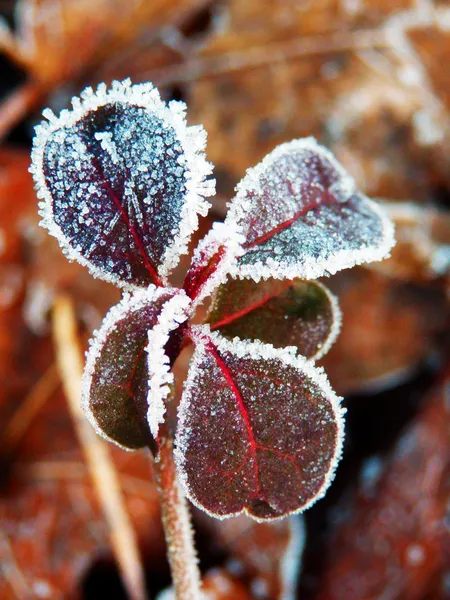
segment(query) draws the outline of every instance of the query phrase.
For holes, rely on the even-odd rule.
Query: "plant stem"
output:
[[[32,82],[27,82],[20,87],[14,90],[3,102],[0,106],[0,142],[8,133],[14,127],[31,111],[37,106],[42,97],[43,93],[36,83]]]
[[[166,540],[168,557],[171,569],[173,584],[176,600],[198,600],[202,598],[201,589],[201,581],[197,558],[193,540],[193,532],[190,521],[189,511],[186,500],[179,485],[173,451],[173,442],[166,425],[161,425],[159,439],[159,452],[154,462],[154,469],[159,491],[163,522]]]
[[[77,333],[77,324],[73,304],[70,298],[62,296],[55,299],[53,307],[53,330],[58,364],[65,393],[72,418],[98,498],[110,532],[111,543],[127,593],[132,600],[146,600],[144,573],[134,530],[125,506],[117,472],[109,454],[106,444],[95,432],[87,420],[81,407],[81,381],[83,369],[82,355]]]

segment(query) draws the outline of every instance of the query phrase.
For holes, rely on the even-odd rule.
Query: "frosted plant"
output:
[[[204,199],[215,191],[210,166],[204,155],[206,136],[203,128],[186,126],[183,102],[163,103],[152,84],[134,86],[128,81],[86,90],[72,101],[73,110],[56,115],[44,110],[45,121],[36,128],[31,167],[41,202],[42,225],[57,239],[68,258],[87,266],[93,274],[125,289],[123,300],[109,311],[87,354],[82,400],[87,416],[100,435],[129,450],[150,446],[157,466],[163,449],[172,448],[165,407],[171,400],[172,366],[186,343],[195,347],[179,408],[175,440],[176,469],[187,498],[211,515],[224,518],[244,512],[258,520],[276,519],[305,510],[326,493],[341,455],[343,436],[343,410],[323,371],[313,363],[328,350],[338,335],[341,317],[335,297],[316,278],[359,264],[385,258],[394,244],[393,227],[380,208],[356,189],[355,183],[328,151],[309,138],[281,145],[247,174],[238,186],[224,223],[216,223],[194,252],[182,289],[170,288],[170,272],[178,262],[209,203]],[[194,553],[185,551],[191,534],[185,521],[170,530],[171,508],[165,511],[172,567],[175,572],[183,561],[193,560]],[[197,593],[187,581],[193,574],[192,563],[176,586],[179,598],[195,598]],[[204,325],[189,325],[197,305],[211,296],[209,312]],[[181,504],[181,496],[162,490],[162,500]],[[160,485],[176,485],[176,479],[159,474]]]

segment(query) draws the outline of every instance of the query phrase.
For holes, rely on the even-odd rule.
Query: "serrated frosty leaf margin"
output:
[[[205,159],[206,133],[202,126],[187,126],[185,113],[186,105],[182,102],[172,101],[167,105],[161,100],[158,90],[150,83],[132,85],[130,80],[126,78],[123,82],[113,81],[110,89],[102,82],[95,91],[89,86],[77,97],[72,98],[72,110],[63,109],[58,118],[49,108],[43,111],[44,120],[35,128],[30,171],[33,176],[38,196],[41,200],[39,213],[42,217],[41,225],[56,239],[69,260],[75,260],[87,267],[92,275],[129,290],[139,288],[122,281],[118,277],[105,272],[93,264],[74,248],[54,219],[52,197],[45,180],[43,165],[46,144],[51,134],[58,130],[72,127],[90,112],[109,103],[119,102],[143,108],[155,115],[174,129],[177,138],[181,145],[186,163],[186,194],[178,228],[172,232],[174,241],[166,250],[161,264],[157,270],[163,282],[167,283],[167,277],[171,270],[178,264],[180,256],[187,253],[190,236],[198,227],[198,215],[205,216],[209,209],[209,202],[204,198],[215,194],[215,179],[206,179],[212,172],[212,165]]]
[[[344,436],[344,416],[346,409],[341,407],[341,399],[332,389],[323,368],[314,366],[314,363],[296,354],[296,347],[290,346],[280,349],[275,348],[270,344],[264,344],[258,341],[241,340],[236,337],[231,341],[226,339],[217,332],[211,332],[209,325],[193,325],[190,330],[192,339],[195,345],[195,352],[190,364],[189,370],[178,411],[178,423],[174,450],[177,469],[180,481],[187,498],[196,506],[211,516],[221,520],[242,514],[246,514],[254,520],[261,522],[283,519],[287,516],[304,512],[324,496],[334,478],[336,469],[342,455]],[[189,429],[184,425],[191,407],[191,400],[196,394],[195,377],[207,353],[207,344],[211,340],[219,351],[232,353],[239,358],[248,358],[276,361],[288,366],[294,367],[298,372],[307,377],[322,391],[330,403],[337,427],[337,434],[335,451],[322,485],[315,496],[308,501],[305,505],[295,510],[286,512],[281,516],[259,519],[249,512],[246,507],[239,511],[225,515],[219,515],[210,511],[198,502],[192,492],[185,467],[186,458],[184,452],[185,445],[189,438]]]
[[[119,443],[104,432],[99,425],[89,404],[92,381],[97,361],[101,354],[102,349],[110,334],[115,329],[117,322],[131,313],[150,305],[162,296],[169,294],[175,294],[164,303],[156,325],[157,331],[147,346],[147,352],[151,344],[151,362],[149,356],[149,376],[156,377],[152,385],[149,379],[149,390],[148,394],[149,410],[147,415],[151,426],[149,415],[152,406],[156,411],[158,426],[165,413],[164,400],[167,396],[168,389],[167,384],[171,382],[169,371],[168,359],[165,355],[164,348],[170,332],[189,317],[186,310],[189,305],[189,300],[183,292],[174,288],[162,288],[151,285],[146,289],[142,289],[132,294],[126,293],[120,302],[112,307],[106,315],[99,330],[95,331],[91,340],[89,349],[86,354],[86,363],[82,381],[82,406],[89,421],[98,435],[128,451],[132,449]]]
[[[248,265],[233,264],[230,269],[230,275],[237,278],[248,278],[257,281],[272,277],[278,279],[292,279],[297,278],[313,280],[325,275],[331,275],[345,268],[350,268],[356,265],[381,260],[389,256],[390,251],[395,243],[393,223],[378,205],[358,191],[354,180],[345,170],[330,151],[317,143],[314,137],[296,139],[279,145],[254,167],[248,169],[246,174],[236,187],[236,195],[228,204],[228,211],[225,221],[225,225],[245,236],[242,225],[238,223],[246,218],[249,213],[249,203],[247,199],[248,192],[260,193],[260,181],[270,167],[280,158],[294,151],[303,150],[309,150],[324,157],[339,174],[339,180],[330,188],[337,196],[343,204],[353,195],[358,194],[365,204],[381,221],[383,233],[383,240],[378,246],[367,246],[358,250],[339,250],[325,259],[314,259],[308,256],[308,261],[287,265],[280,264],[277,260],[269,258],[266,264],[258,262]],[[246,253],[244,248],[240,254]]]

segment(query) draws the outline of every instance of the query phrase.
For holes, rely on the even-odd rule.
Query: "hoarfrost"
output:
[[[170,385],[174,379],[170,369],[169,359],[164,350],[169,338],[169,334],[188,318],[188,309],[191,301],[181,289],[176,295],[165,304],[158,318],[157,324],[149,331],[147,351],[148,355],[149,388],[148,397],[148,409],[147,418],[153,438],[158,438],[159,425],[163,423],[166,411],[165,400],[170,392]]]
[[[207,178],[213,169],[203,156],[207,136],[201,127],[186,127],[184,103],[171,102],[168,106],[161,101],[158,91],[150,84],[132,85],[129,80],[113,83],[110,91],[101,83],[95,92],[90,87],[83,91],[80,98],[72,98],[73,111],[63,110],[58,118],[48,109],[43,113],[47,120],[36,127],[31,168],[41,202],[42,225],[57,239],[69,259],[75,259],[89,268],[93,275],[129,289],[155,282],[165,283],[168,274],[185,252],[191,235],[198,225],[198,214],[205,215],[210,205],[203,198],[214,193],[214,181]]]
[[[234,267],[238,256],[242,253],[242,245],[244,241],[244,237],[240,234],[236,228],[222,223],[214,222],[209,232],[199,243],[193,255],[189,272],[186,279],[193,288],[193,307],[198,306],[206,298],[211,295],[218,286],[225,282],[227,275]],[[194,279],[195,275],[201,275],[207,267],[212,258],[220,252],[222,252],[219,261],[213,270],[206,279],[196,286]]]
[[[340,406],[340,401],[331,388],[323,370],[304,358],[296,355],[294,346],[281,349],[259,342],[225,339],[216,332],[211,333],[207,325],[191,327],[191,335],[196,347],[189,371],[180,405],[175,454],[179,475],[187,496],[194,504],[215,518],[226,518],[243,512],[257,520],[263,521],[301,512],[308,508],[324,495],[332,480],[341,455],[344,432],[343,423],[344,410]],[[277,480],[275,489],[264,488],[268,499],[272,494],[280,499],[273,505],[266,501],[273,511],[271,516],[258,517],[258,507],[246,505],[246,499],[254,497],[254,488],[258,489],[258,460],[270,470],[262,456],[249,458],[249,450],[259,448],[259,442],[246,437],[250,423],[247,417],[242,420],[242,414],[232,409],[238,386],[252,408],[252,428],[256,430],[260,440],[264,438],[271,448],[261,448],[262,452],[268,451],[276,455],[287,456],[286,443],[290,453],[312,451],[312,447],[294,448],[291,444],[304,443],[303,431],[309,427],[304,420],[313,416],[297,413],[296,404],[300,382],[306,398],[315,398],[318,421],[314,427],[332,426],[335,430],[332,450],[325,450],[327,443],[318,433],[315,442],[319,454],[311,457],[301,466],[303,490],[297,490],[296,483],[285,477],[282,484]],[[215,468],[226,485],[228,475],[239,478],[238,490],[234,495],[208,485],[209,478],[215,478]],[[239,386],[223,376],[215,352],[227,364],[231,363],[243,373]],[[215,462],[207,466],[207,475],[197,463],[195,478],[190,470],[188,455],[194,448],[200,464],[208,460],[199,454],[211,451]],[[283,487],[295,486],[288,492],[297,499],[290,498],[288,509],[283,506]],[[199,488],[217,511],[205,505],[205,497],[198,497]],[[251,477],[239,472],[244,466],[254,471]],[[288,381],[289,377],[296,379],[296,391]],[[214,400],[207,398],[206,388],[214,396]],[[264,393],[258,388],[264,378]],[[309,484],[311,494],[304,491]],[[317,409],[321,403],[328,408]],[[197,429],[200,421],[203,428]],[[211,391],[210,386],[218,388]],[[261,406],[268,402],[267,408]]]
[[[299,277],[305,279],[315,279],[361,263],[379,260],[387,256],[394,243],[392,223],[375,203],[357,192],[355,183],[329,151],[322,147],[312,138],[305,138],[280,145],[254,168],[248,170],[247,174],[237,187],[237,194],[230,204],[225,224],[238,228],[245,238],[244,251],[230,272],[234,277],[251,278],[257,281],[271,277],[282,279]]]
[[[125,294],[121,302],[110,309],[98,331],[94,332],[87,355],[82,387],[82,404],[88,418],[98,434],[125,449],[131,448],[108,435],[105,431],[105,426],[100,422],[91,405],[93,392],[102,387],[115,385],[120,390],[124,384],[121,379],[122,371],[129,371],[129,360],[136,360],[134,347],[128,347],[131,342],[136,343],[137,332],[136,325],[131,322],[133,316],[146,309],[146,321],[140,320],[140,329],[144,329],[145,336],[150,338],[148,348],[150,353],[147,362],[147,376],[141,385],[145,387],[145,394],[140,391],[144,404],[153,399],[153,394],[158,398],[164,397],[167,374],[167,360],[164,356],[164,346],[170,331],[178,326],[186,317],[185,310],[189,304],[189,300],[182,291],[170,288],[157,288],[152,285],[144,290],[139,290],[132,294]],[[112,336],[124,322],[132,324],[127,336],[118,340],[121,352],[108,361],[101,364],[99,373],[99,361]],[[112,419],[116,406],[101,406]],[[126,415],[117,410],[117,420],[126,419]],[[157,332],[152,336],[147,333],[154,327]],[[148,380],[148,373],[156,378],[154,382]],[[131,389],[129,389],[127,398],[131,400]],[[147,347],[144,340],[143,352]],[[153,393],[149,393],[149,384]]]

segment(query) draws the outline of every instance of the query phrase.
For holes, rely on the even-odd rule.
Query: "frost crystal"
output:
[[[230,205],[225,224],[231,227],[238,227],[245,238],[244,252],[230,272],[233,276],[258,280],[269,277],[314,279],[365,262],[380,260],[387,256],[394,243],[392,224],[377,205],[357,192],[354,182],[329,151],[318,145],[312,137],[280,145],[254,168],[250,169],[237,187],[237,193]]]
[[[94,335],[87,356],[82,389],[82,404],[89,420],[98,434],[126,449],[132,449],[146,446],[148,442],[144,432],[148,429],[149,400],[160,411],[158,401],[165,397],[168,359],[164,355],[164,348],[171,330],[187,317],[185,310],[189,304],[188,299],[181,290],[150,286],[145,290],[139,290],[132,295],[126,294],[120,303],[112,308],[106,316],[101,327]],[[162,416],[157,412],[156,420]],[[149,376],[156,378],[149,382]],[[149,354],[144,351],[147,347]]]
[[[147,418],[153,438],[158,439],[159,424],[163,424],[166,410],[165,401],[170,392],[170,385],[173,381],[173,375],[170,371],[169,359],[164,350],[169,338],[169,334],[188,318],[187,311],[190,305],[190,300],[183,291],[179,289],[179,293],[164,305],[157,323],[148,333],[148,344],[147,348],[148,358],[149,387],[148,398],[148,409]]]
[[[305,359],[295,355],[295,348],[275,349],[272,345],[235,339],[231,341],[209,331],[207,326],[192,327],[192,335],[196,348],[179,409],[179,419],[176,442],[176,460],[182,483],[190,500],[214,517],[223,518],[245,512],[257,520],[272,519],[303,511],[324,495],[333,478],[341,453],[343,438],[343,410],[323,371]]]
[[[73,111],[63,110],[58,118],[48,109],[43,114],[49,120],[37,126],[32,155],[32,172],[36,183],[44,225],[55,236],[69,258],[87,266],[93,274],[122,287],[133,288],[151,283],[164,283],[169,272],[178,262],[180,255],[186,252],[191,233],[198,227],[198,214],[206,214],[209,205],[203,198],[214,193],[214,181],[206,179],[212,169],[203,156],[207,136],[201,127],[187,127],[185,120],[185,104],[176,102],[165,105],[151,84],[133,85],[128,81],[114,83],[109,91],[103,83],[94,91],[88,87],[81,95],[81,99],[72,98]]]
[[[193,307],[197,306],[225,281],[228,274],[236,264],[237,257],[242,253],[242,246],[244,239],[236,229],[221,223],[215,222],[209,232],[199,243],[193,254],[190,268],[186,278],[185,287],[193,298]],[[208,273],[208,267],[213,263],[213,266]],[[218,260],[214,264],[214,257]]]

